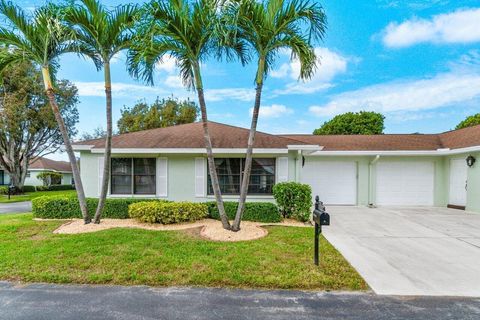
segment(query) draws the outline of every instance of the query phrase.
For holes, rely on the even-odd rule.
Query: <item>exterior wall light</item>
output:
[[[476,161],[476,158],[471,155],[470,155],[466,158],[466,162],[468,167],[472,167]]]

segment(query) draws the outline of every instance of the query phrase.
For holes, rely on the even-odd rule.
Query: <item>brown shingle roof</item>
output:
[[[42,157],[37,159],[30,163],[29,168],[30,169],[37,169],[52,170],[60,172],[71,172],[71,166],[69,162],[61,161],[57,161]]]
[[[187,124],[141,131],[117,135],[112,138],[112,148],[205,148],[202,124],[200,121],[195,123]],[[208,123],[212,144],[214,148],[246,148],[249,131],[248,129],[212,122]],[[304,142],[296,141],[280,136],[257,132],[254,147],[257,148],[285,148],[289,145],[296,144],[305,144]],[[74,143],[78,145],[92,145],[96,148],[104,148],[104,139],[96,139]]]
[[[451,131],[439,134],[394,134],[372,135],[313,135],[309,134],[273,135],[261,132],[257,132],[254,148],[285,148],[289,145],[316,145],[323,146],[325,151],[412,151],[416,150],[420,151],[433,150],[444,148],[456,149],[472,146],[480,146],[480,125],[463,129]],[[205,148],[204,142],[202,122],[188,124],[142,131],[117,135],[112,138],[112,148]],[[218,148],[245,148],[247,144],[249,129],[237,127],[209,121],[209,126],[213,147]],[[104,148],[104,139],[97,139],[74,143],[78,145],[92,145],[96,148]]]

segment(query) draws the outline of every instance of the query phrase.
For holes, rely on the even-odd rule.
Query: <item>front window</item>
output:
[[[156,190],[155,185],[156,162],[154,158],[112,158],[111,167],[111,194],[155,194]]]
[[[245,164],[245,159],[241,158],[217,158],[215,162],[221,193],[227,195],[239,195],[240,191],[243,172]],[[272,188],[275,182],[275,158],[254,158],[252,162],[252,167],[248,190],[248,194],[267,195],[272,194]],[[208,173],[208,194],[213,196],[213,190],[210,177]]]

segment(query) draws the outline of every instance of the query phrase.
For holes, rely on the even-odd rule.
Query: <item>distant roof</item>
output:
[[[152,129],[117,135],[112,137],[112,148],[205,148],[203,129],[202,122],[193,123],[161,128]],[[249,134],[249,130],[247,129],[214,122],[209,121],[208,126],[213,148],[246,148]],[[302,144],[306,143],[275,135],[260,132],[256,132],[254,148],[285,148],[289,145]],[[76,145],[92,145],[96,148],[104,148],[105,143],[105,139],[97,139],[84,141],[73,143]]]
[[[49,170],[61,172],[71,172],[71,166],[69,162],[61,161],[57,161],[50,159],[42,157],[39,158],[30,163],[29,168],[30,169],[45,170]]]
[[[455,149],[474,146],[480,146],[480,125],[463,129],[450,131],[438,134],[392,134],[370,135],[322,135],[300,134],[273,135],[257,131],[254,148],[285,148],[289,145],[315,145],[322,146],[324,151],[426,151],[446,148]],[[147,130],[117,135],[112,138],[112,147],[117,149],[128,148],[205,148],[202,123],[194,123]],[[213,148],[247,148],[249,129],[213,122],[208,122]],[[104,139],[93,139],[74,143],[74,145],[87,145],[96,148],[104,148],[105,143]]]

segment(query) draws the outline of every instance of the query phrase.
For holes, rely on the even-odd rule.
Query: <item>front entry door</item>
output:
[[[467,170],[468,168],[464,159],[452,159],[450,162],[450,172],[449,195],[449,204],[455,206],[465,207],[467,199],[467,190],[468,186],[467,179]]]

